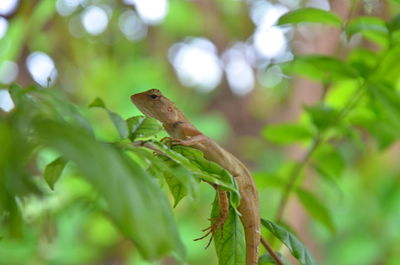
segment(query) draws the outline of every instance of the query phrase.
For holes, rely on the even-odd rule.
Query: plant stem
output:
[[[284,211],[293,188],[296,181],[302,171],[321,142],[322,138],[320,134],[314,139],[312,146],[311,144],[311,146],[300,161],[295,165],[289,176],[289,178],[282,195],[278,208],[277,214],[275,218],[276,222],[279,222],[282,218]]]
[[[262,237],[261,238],[261,242],[264,247],[265,247],[267,251],[276,262],[279,265],[284,265],[283,261],[280,258],[272,248],[266,240]]]
[[[294,188],[296,182],[302,171],[306,166],[314,153],[319,146],[323,141],[323,131],[315,137],[312,144],[301,160],[295,165],[289,176],[288,181],[284,189],[283,194],[279,203],[277,213],[275,219],[276,222],[279,222],[282,218],[289,199],[290,195]],[[359,87],[359,88],[349,100],[346,104],[341,110],[338,114],[335,124],[344,119],[347,114],[352,110],[362,97],[364,93],[364,88],[363,90],[364,84]]]

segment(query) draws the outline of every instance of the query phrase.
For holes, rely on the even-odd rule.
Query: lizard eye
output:
[[[154,94],[152,94],[148,96],[152,99],[156,99],[160,97]]]

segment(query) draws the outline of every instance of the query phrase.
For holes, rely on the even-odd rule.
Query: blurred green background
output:
[[[314,24],[281,27],[273,26],[282,14],[300,7],[316,7],[336,13],[345,21],[362,16],[369,16],[383,22],[392,19],[399,12],[399,1],[289,0],[274,1],[250,0],[0,0],[0,108],[5,112],[12,111],[13,105],[7,90],[9,84],[15,82],[24,86],[35,83],[47,89],[62,90],[70,100],[81,106],[84,113],[94,127],[97,138],[106,141],[118,141],[118,135],[104,112],[85,108],[94,98],[101,97],[109,108],[126,118],[140,113],[129,100],[130,95],[152,88],[158,88],[176,103],[199,129],[243,160],[253,172],[259,191],[261,216],[268,219],[275,218],[283,186],[295,161],[301,160],[312,141],[303,130],[265,131],[270,125],[291,122],[313,129],[310,114],[302,107],[325,102],[334,107],[342,108],[357,84],[352,81],[313,82],[288,75],[280,65],[300,54],[326,54],[356,63],[377,64],[376,59],[392,47],[379,30],[347,36],[338,29]],[[330,138],[330,145],[319,149],[296,183],[314,194],[312,200],[292,198],[284,214],[284,224],[292,228],[316,257],[320,264],[335,265],[400,264],[400,178],[398,131],[377,116],[371,100],[354,113],[355,126],[339,138]],[[177,264],[172,256],[153,263],[143,261],[132,243],[121,235],[111,221],[98,210],[99,197],[73,167],[68,167],[53,191],[48,190],[46,196],[24,198],[23,220],[25,224],[22,233],[15,237],[8,237],[4,227],[0,227],[0,264],[9,265],[63,264],[67,265],[94,264]],[[210,186],[201,185],[200,197],[195,200],[186,197],[174,210],[180,234],[188,251],[188,264],[218,264],[213,249],[204,250],[205,242],[193,242],[207,225],[214,193]],[[55,154],[45,152],[37,159],[40,171],[54,158]],[[398,71],[390,81],[398,91]],[[317,165],[327,163],[328,173]],[[399,61],[399,52],[388,55]]]

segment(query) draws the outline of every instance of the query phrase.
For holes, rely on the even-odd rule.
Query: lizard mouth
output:
[[[141,96],[140,94],[142,93],[139,93],[132,95],[130,98],[133,104],[140,109],[140,104],[141,106],[140,102],[141,102],[140,100]]]
[[[136,101],[138,96],[140,93],[136,94],[135,94],[130,97],[131,101],[135,103],[135,101]]]
[[[132,95],[130,98],[133,104],[140,109],[141,109],[141,105],[146,101],[144,101],[145,95],[142,93],[139,93]]]
[[[143,100],[146,96],[143,92],[142,93],[138,93],[131,96],[130,98],[133,104],[145,115],[151,117],[153,116],[148,109],[144,106],[146,103],[147,102]]]

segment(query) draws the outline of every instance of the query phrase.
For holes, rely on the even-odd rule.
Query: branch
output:
[[[310,159],[316,150],[320,145],[323,141],[323,131],[317,135],[313,141],[313,143],[300,161],[296,165],[291,172],[287,183],[284,190],[280,201],[275,219],[276,222],[278,222],[282,219],[284,211],[286,207],[291,193],[294,187],[296,182],[302,171],[307,165]],[[341,110],[338,114],[337,118],[333,125],[335,125],[340,121],[344,119],[348,114],[357,104],[364,94],[364,82],[349,100],[346,104]]]
[[[145,147],[157,153],[157,154],[166,155],[165,153],[160,150],[157,146],[148,141],[135,141],[131,143],[133,146],[140,147]]]
[[[279,265],[285,265],[278,255],[275,252],[266,240],[261,236],[260,240],[261,240],[262,245],[264,246],[267,251],[276,262]]]
[[[322,138],[320,134],[314,139],[314,140],[312,145],[302,158],[299,163],[297,163],[291,172],[289,176],[289,178],[282,195],[278,208],[277,214],[275,218],[275,219],[278,223],[281,220],[291,192],[297,179],[302,171],[306,166],[315,151],[319,146],[322,141]]]

